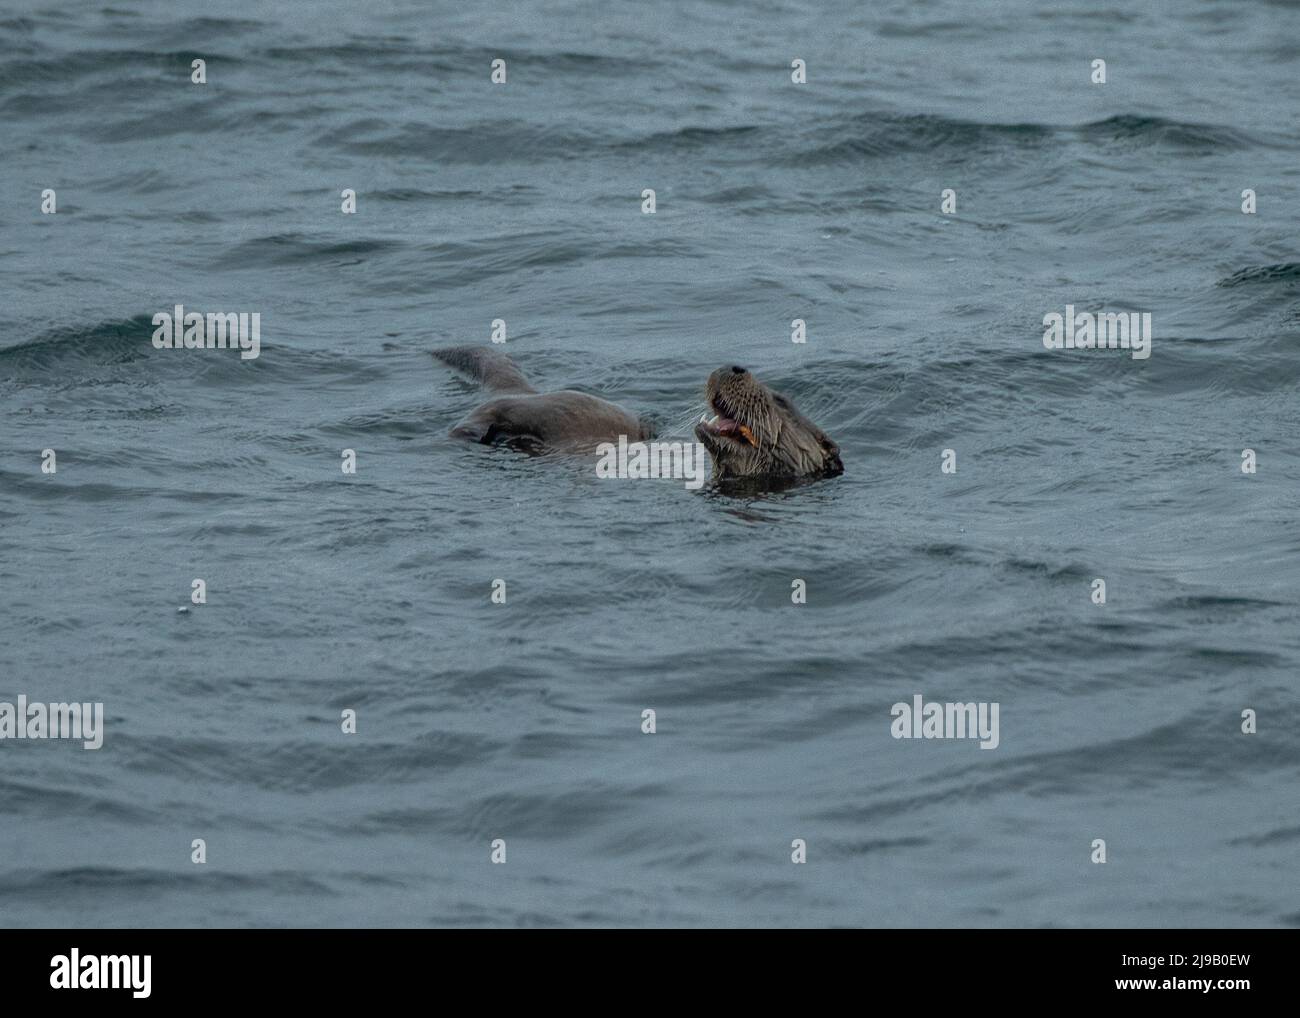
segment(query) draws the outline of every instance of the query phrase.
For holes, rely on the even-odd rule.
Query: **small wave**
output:
[[[231,350],[187,351],[198,356],[186,357],[178,350],[155,350],[152,345],[153,311],[118,320],[54,328],[34,338],[0,349],[0,377],[23,384],[62,388],[127,381],[136,386],[153,384],[168,374],[180,372],[201,385],[220,387],[236,382],[246,385],[258,381],[270,387],[311,377],[317,384],[343,383],[357,386],[384,376],[389,367],[382,359],[352,357],[335,351],[297,347],[276,342],[274,356],[268,358],[265,341],[259,358],[246,360]],[[127,412],[150,414],[156,402]],[[203,308],[195,307],[188,310],[206,313]]]
[[[146,355],[150,348],[149,339],[153,331],[152,314],[142,314],[127,319],[103,322],[87,327],[80,326],[60,327],[29,340],[0,349],[0,364],[12,373],[24,371],[39,371],[67,362],[86,361],[108,364],[130,362]]]
[[[676,153],[708,149],[735,144],[744,144],[753,140],[762,130],[757,124],[726,127],[712,127],[690,126],[671,131],[659,132],[633,140],[622,141],[611,146],[615,151],[630,149],[642,154],[653,153]]]
[[[1238,129],[1221,126],[1169,120],[1161,117],[1125,114],[1082,125],[1077,131],[1086,139],[1092,141],[1121,141],[1136,140],[1188,150],[1208,150],[1249,148],[1262,142],[1258,139]]]
[[[658,60],[566,51],[554,53],[460,47],[437,48],[413,47],[408,36],[369,36],[338,44],[270,47],[259,54],[264,61],[304,63],[318,69],[324,63],[337,63],[349,67],[388,68],[403,67],[427,74],[437,72],[460,74],[468,68],[488,68],[497,57],[506,60],[512,79],[517,80],[520,74],[593,73],[621,77],[634,70],[649,71],[662,66]]]
[[[74,87],[85,79],[101,75],[111,78],[121,86],[124,67],[137,76],[152,72],[176,76],[182,81],[188,80],[192,60],[200,58],[229,67],[243,63],[241,58],[222,53],[190,51],[186,50],[163,52],[153,49],[94,49],[55,53],[43,58],[8,60],[0,64],[0,91],[14,86],[49,92],[48,86]]]
[[[786,155],[788,160],[818,164],[919,152],[959,159],[1002,151],[1038,148],[1068,132],[1067,128],[1028,122],[1004,123],[971,121],[930,114],[886,114],[873,112],[835,120],[814,129],[825,141],[811,147],[802,146]],[[1236,128],[1169,120],[1161,117],[1124,114],[1083,125],[1073,130],[1075,136],[1093,144],[1139,143],[1180,149],[1186,152],[1242,149],[1263,144],[1263,140]],[[746,134],[733,138],[724,132],[716,132],[716,140],[744,142],[752,147],[753,139]]]
[[[1263,266],[1255,266],[1244,268],[1218,281],[1216,285],[1223,287],[1232,287],[1240,285],[1262,283],[1291,282],[1300,279],[1300,262],[1289,262]]]
[[[1279,827],[1260,834],[1244,835],[1229,840],[1228,844],[1236,846],[1263,847],[1268,845],[1295,841],[1300,841],[1300,825],[1291,827]]]
[[[861,114],[819,128],[818,133],[828,138],[825,142],[810,149],[790,153],[790,160],[814,163],[829,163],[910,152],[943,153],[964,157],[973,151],[1041,145],[1055,134],[1054,128],[1032,123],[982,123],[929,114],[871,114]]]
[[[192,889],[193,878],[184,872],[158,869],[84,866],[73,868],[37,870],[33,869],[14,870],[0,875],[0,888],[7,897],[42,900],[68,893],[70,889],[91,892],[124,893],[138,894]],[[272,888],[278,893],[296,893],[311,895],[329,893],[329,886],[295,871],[269,872],[259,875],[215,871],[205,876],[205,882],[213,891],[266,890]]]
[[[237,245],[219,258],[216,264],[232,268],[252,268],[287,265],[312,264],[353,264],[367,255],[400,249],[405,246],[404,242],[395,240],[361,239],[342,242],[323,242],[310,240],[299,233],[269,235],[253,239]]]
[[[323,149],[370,156],[380,155],[390,159],[405,156],[435,161],[441,164],[495,165],[515,161],[531,164],[546,160],[589,160],[591,152],[600,146],[600,139],[590,134],[520,121],[487,121],[460,128],[438,128],[425,121],[394,124],[369,119],[350,123],[326,132],[315,139],[314,144]]]
[[[1250,611],[1286,606],[1284,602],[1244,597],[1217,595],[1187,595],[1168,600],[1161,606],[1161,610],[1173,610],[1218,609]]]

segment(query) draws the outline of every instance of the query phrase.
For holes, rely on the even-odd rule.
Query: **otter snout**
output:
[[[707,381],[707,388],[710,394],[715,393],[723,386],[733,381],[740,381],[739,376],[749,375],[747,369],[737,365],[720,367],[711,373]]]

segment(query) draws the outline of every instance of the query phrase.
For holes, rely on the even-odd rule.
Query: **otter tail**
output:
[[[487,346],[458,346],[432,351],[433,356],[477,381],[490,390],[505,393],[536,393],[537,391],[527,380],[517,366],[507,355]]]

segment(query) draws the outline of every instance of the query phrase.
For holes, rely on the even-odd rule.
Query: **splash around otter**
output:
[[[844,472],[838,445],[799,411],[787,397],[767,387],[740,365],[716,369],[706,381],[706,398],[714,416],[705,415],[693,430],[713,460],[713,481],[722,484],[742,482],[748,486],[772,488]],[[451,435],[485,444],[503,444],[532,453],[589,450],[601,443],[645,440],[653,437],[653,430],[645,420],[604,399],[571,389],[542,393],[533,387],[511,359],[492,347],[460,346],[432,352],[436,358],[461,371],[499,395],[480,405],[452,429]]]

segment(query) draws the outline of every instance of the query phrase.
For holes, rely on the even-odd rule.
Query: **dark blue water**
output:
[[[0,33],[0,700],[103,701],[103,749],[61,741],[0,741],[0,923],[7,925],[687,925],[1300,926],[1299,455],[1300,8],[1286,3],[794,3],[543,4],[68,2],[5,0]],[[788,395],[842,445],[845,475],[781,493],[735,497],[670,481],[597,480],[591,458],[531,458],[447,438],[479,394],[427,355],[436,346],[488,340],[493,319],[507,322],[509,351],[537,384],[600,392],[684,438],[714,367],[739,362]],[[151,316],[180,302],[192,310],[261,313],[261,355],[153,349]],[[1153,355],[1044,349],[1042,318],[1065,309],[1151,312]],[[891,705],[913,698],[1000,703],[1000,744],[891,738]],[[207,581],[208,603],[181,614],[195,577]],[[207,60],[207,85],[190,84],[192,59]],[[792,59],[807,61],[808,84],[790,82]]]

